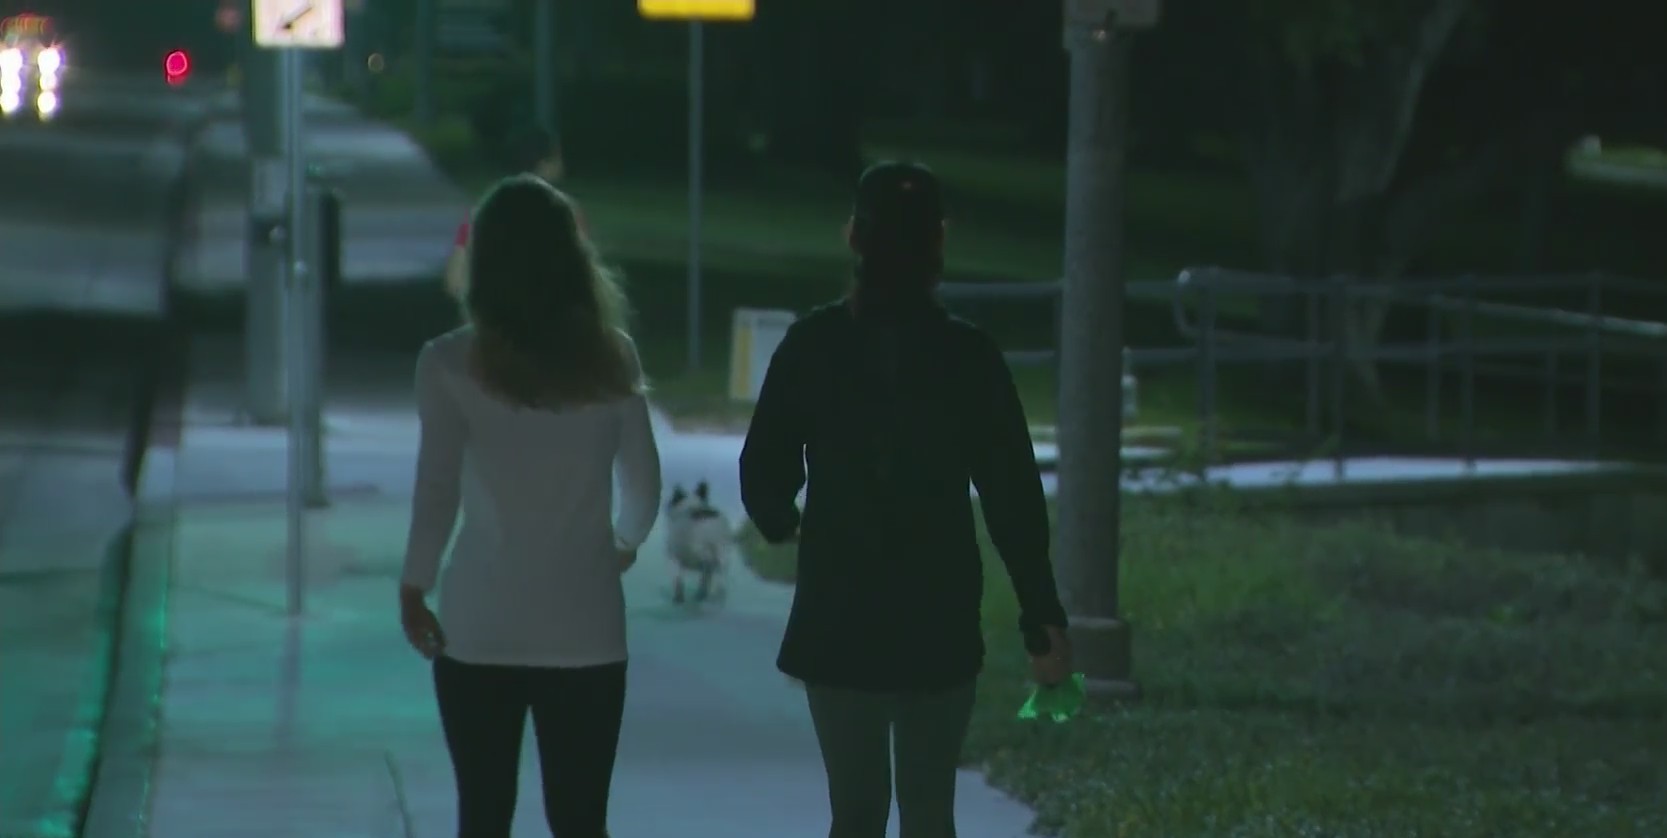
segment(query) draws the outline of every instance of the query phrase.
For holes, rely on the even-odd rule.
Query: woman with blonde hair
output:
[[[562,838],[605,838],[609,794],[626,690],[625,608],[621,579],[657,518],[661,476],[638,357],[625,328],[625,298],[580,229],[573,202],[544,179],[528,174],[503,179],[490,190],[473,214],[466,303],[470,324],[428,342],[416,361],[416,386],[421,435],[409,538],[399,596],[403,628],[411,645],[432,662],[436,697],[457,781],[459,838],[507,838],[511,833],[525,720],[532,716],[542,770],[545,811],[551,831]],[[425,600],[439,582],[439,615]]]

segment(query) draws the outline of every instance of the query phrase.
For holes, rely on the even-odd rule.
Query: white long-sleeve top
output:
[[[440,581],[439,619],[446,638],[445,655],[466,663],[552,667],[592,666],[626,660],[627,650],[619,549],[636,549],[646,540],[658,514],[661,479],[659,456],[644,395],[563,410],[520,409],[486,391],[469,369],[473,329],[464,327],[430,341],[420,352],[416,368],[416,391],[421,430],[411,522],[402,581],[427,593]],[[442,559],[456,529],[458,534],[441,577]]]

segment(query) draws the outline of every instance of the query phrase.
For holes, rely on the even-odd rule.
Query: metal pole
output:
[[[1587,366],[1585,383],[1586,421],[1585,431],[1590,455],[1596,457],[1601,451],[1601,429],[1603,346],[1603,274],[1595,274],[1589,277],[1588,292]]]
[[[1461,421],[1461,450],[1467,473],[1473,472],[1476,464],[1476,431],[1477,345],[1475,327],[1477,301],[1476,279],[1473,275],[1467,274],[1460,278],[1464,296],[1460,331],[1463,348],[1460,357],[1461,390],[1460,395]]]
[[[556,71],[554,33],[555,22],[554,9],[556,0],[536,0],[534,20],[535,70],[534,77],[535,115],[540,128],[553,134],[557,130],[556,97]]]
[[[1347,474],[1347,462],[1345,452],[1346,422],[1345,394],[1347,381],[1348,347],[1347,340],[1347,309],[1349,302],[1349,280],[1343,277],[1333,277],[1330,282],[1331,292],[1330,327],[1332,363],[1330,369],[1330,410],[1333,426],[1333,466],[1334,480],[1343,481]]]
[[[688,123],[689,167],[688,276],[687,282],[688,360],[690,372],[698,372],[701,367],[701,338],[702,280],[701,271],[702,243],[704,130],[704,25],[697,20],[689,23],[689,106]]]
[[[1202,290],[1199,318],[1199,392],[1200,446],[1204,464],[1212,465],[1216,462],[1218,445],[1217,404],[1217,360],[1215,330],[1217,326],[1217,307],[1216,292],[1213,274],[1206,274],[1206,282]]]
[[[289,385],[288,462],[286,504],[286,577],[287,611],[292,617],[300,614],[304,607],[305,486],[309,455],[307,442],[308,408],[305,394],[309,386],[308,366],[305,362],[308,268],[304,260],[307,235],[305,220],[306,167],[303,140],[303,97],[304,75],[303,55],[299,50],[287,49],[282,52],[283,78],[283,108],[288,203],[287,208],[288,282],[285,350]]]
[[[1426,360],[1425,380],[1426,390],[1425,421],[1427,439],[1433,442],[1441,437],[1441,390],[1444,361],[1442,335],[1444,320],[1443,311],[1431,301],[1426,301],[1428,305],[1427,313]]]
[[[1066,186],[1065,253],[1060,350],[1058,574],[1077,662],[1095,695],[1130,696],[1139,692],[1131,677],[1130,629],[1120,617],[1118,593],[1120,541],[1123,321],[1123,214],[1129,36],[1105,26],[1068,25],[1064,36],[1071,63]]]
[[[415,115],[418,123],[425,126],[433,123],[435,112],[434,89],[434,68],[436,56],[436,0],[416,0],[414,57],[416,82],[415,99]]]
[[[1321,436],[1321,387],[1320,382],[1322,353],[1321,328],[1321,308],[1320,293],[1308,288],[1303,292],[1306,303],[1306,322],[1307,356],[1305,364],[1306,393],[1305,420],[1308,433],[1315,438]]]
[[[283,260],[283,245],[273,235],[283,222],[282,146],[284,141],[281,123],[283,107],[279,66],[281,58],[273,51],[256,46],[251,27],[245,27],[241,38],[240,85],[242,120],[248,154],[250,195],[245,242],[246,271],[244,341],[246,417],[255,424],[272,426],[284,422],[286,394],[283,361]],[[252,20],[252,2],[245,10]]]

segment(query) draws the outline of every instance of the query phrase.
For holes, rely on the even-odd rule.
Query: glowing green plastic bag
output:
[[[1067,680],[1053,687],[1036,687],[1017,713],[1018,719],[1028,721],[1045,719],[1058,723],[1066,722],[1080,713],[1086,699],[1085,676],[1081,673],[1075,673]]]

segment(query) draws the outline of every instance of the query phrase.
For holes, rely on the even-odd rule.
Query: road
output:
[[[133,507],[123,484],[143,388],[158,359],[166,302],[170,204],[183,168],[186,136],[203,111],[202,96],[145,81],[70,77],[62,93],[60,111],[51,122],[0,121],[0,744],[0,835],[70,835],[78,796],[85,791],[102,703],[109,613],[116,603],[121,537]]]
[[[164,309],[167,208],[183,166],[186,135],[200,118],[206,103],[200,94],[168,87],[160,81],[71,78],[66,81],[60,113],[48,124],[16,119],[0,122],[0,312],[8,314],[97,312],[114,316],[159,317]]]
[[[179,303],[190,298],[236,296],[242,285],[247,183],[239,101],[220,83],[168,87],[162,80],[71,75],[60,92],[60,110],[47,122],[28,116],[0,121],[0,836],[71,835],[97,754],[115,612],[121,603],[124,538],[135,507],[124,482],[134,469],[140,423],[182,324]],[[308,97],[309,150],[346,197],[346,280],[404,293],[431,289],[467,203],[407,137],[326,100]],[[217,331],[236,331],[233,318],[207,324]]]

